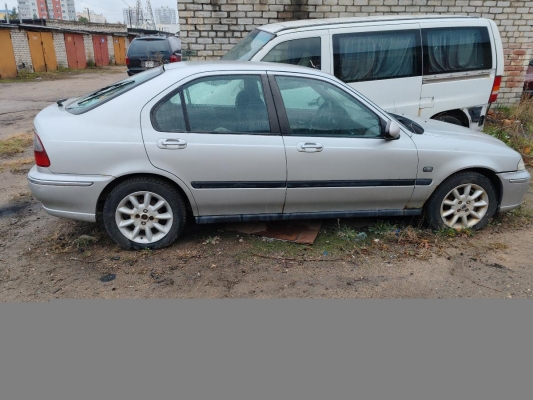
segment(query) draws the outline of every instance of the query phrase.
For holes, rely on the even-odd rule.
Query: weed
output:
[[[348,226],[344,225],[340,226],[340,222],[338,219],[338,225],[336,230],[335,231],[336,236],[347,241],[354,241],[357,236],[358,232],[356,231],[352,228]]]
[[[220,243],[220,237],[218,236],[211,237],[211,236],[207,238],[203,243],[205,245],[209,244],[214,245]]]
[[[458,229],[454,229],[449,227],[445,227],[435,231],[434,232],[438,237],[445,238],[468,237],[474,236],[475,232],[473,229],[469,228]]]
[[[505,250],[509,249],[509,246],[506,244],[505,243],[493,242],[494,243],[489,243],[487,246],[488,249],[493,250]]]
[[[33,143],[33,134],[18,134],[2,140],[0,140],[0,156],[6,157],[7,156],[12,156],[18,153],[21,153],[25,151],[25,149]]]
[[[373,234],[378,236],[382,236],[397,230],[397,226],[392,224],[388,221],[378,220],[377,222],[368,228],[368,231]]]
[[[8,170],[14,173],[26,171],[25,167],[29,165],[34,163],[34,158],[32,157],[26,157],[28,158],[17,159],[0,163],[0,172],[3,172],[4,170]]]
[[[83,235],[73,241],[73,244],[78,248],[84,248],[88,246],[88,245],[97,241],[98,240],[94,237],[86,235]]]

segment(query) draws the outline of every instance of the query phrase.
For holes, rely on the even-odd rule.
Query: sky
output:
[[[119,22],[123,23],[123,14],[122,10],[128,6],[135,7],[137,0],[90,0],[86,1],[82,0],[75,0],[76,8],[76,12],[82,12],[84,8],[88,7],[93,12],[104,15],[109,23]],[[171,7],[177,10],[177,0],[151,0],[152,9],[155,13],[155,8],[165,6]],[[17,7],[17,0],[0,0],[0,9],[4,9],[4,3],[7,3],[8,10],[12,10],[13,7]],[[145,8],[146,0],[141,0],[141,3]]]

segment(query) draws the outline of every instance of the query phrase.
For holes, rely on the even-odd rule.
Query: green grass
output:
[[[5,157],[12,156],[17,154],[22,153],[33,143],[33,134],[18,134],[2,140],[0,140],[0,157]]]

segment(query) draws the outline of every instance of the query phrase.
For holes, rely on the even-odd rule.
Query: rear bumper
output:
[[[78,175],[56,174],[51,173],[45,169],[34,166],[28,174],[28,181],[31,192],[42,204],[45,211],[52,215],[60,217],[92,222],[96,222],[96,207],[98,199],[104,188],[115,178],[111,176],[93,175]]]
[[[502,185],[502,197],[499,211],[510,211],[520,206],[529,188],[531,176],[525,169],[524,171],[520,171],[498,174]]]

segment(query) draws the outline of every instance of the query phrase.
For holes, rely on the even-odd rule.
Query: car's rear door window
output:
[[[187,130],[183,110],[181,98],[181,92],[175,92],[156,105],[152,112],[152,120],[154,128],[158,131],[165,132],[183,132]]]
[[[264,91],[260,75],[232,75],[201,78],[187,84],[157,104],[152,111],[152,123],[155,129],[159,131],[177,132],[184,131],[199,133],[267,133],[271,132]]]
[[[270,50],[268,54],[261,60],[265,62],[273,62],[297,65],[319,69],[321,65],[321,40],[318,36],[313,38],[306,38],[287,41],[280,43]]]

